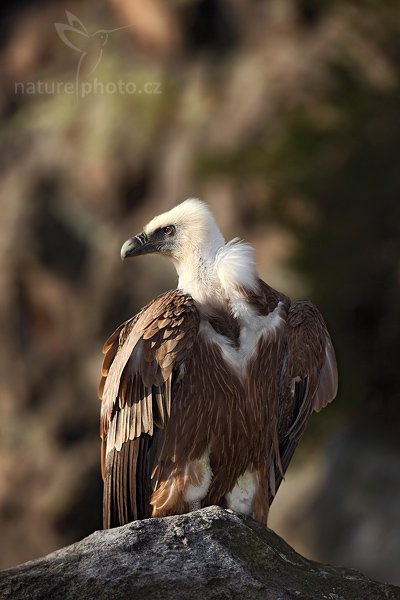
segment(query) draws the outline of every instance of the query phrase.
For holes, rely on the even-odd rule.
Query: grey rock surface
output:
[[[210,507],[190,514],[135,522],[119,528],[96,532],[79,542],[59,550],[37,560],[28,562],[0,573],[0,597],[14,600],[129,599],[226,600],[231,599],[252,600],[285,600],[292,599],[323,600],[357,600],[400,599],[400,588],[370,580],[357,571],[315,563],[300,556],[272,531],[252,520],[217,507]]]

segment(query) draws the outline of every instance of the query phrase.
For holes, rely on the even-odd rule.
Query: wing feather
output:
[[[155,468],[152,462],[157,453],[155,449],[162,430],[166,427],[171,410],[172,392],[172,379],[179,379],[182,364],[189,361],[199,325],[199,316],[193,300],[190,296],[178,290],[174,290],[157,298],[150,303],[133,318],[121,325],[108,339],[103,347],[104,357],[99,393],[101,400],[101,413],[100,430],[102,441],[102,470],[104,481],[103,513],[105,527],[120,525],[135,519],[150,517],[151,474]]]
[[[289,310],[287,318],[287,354],[285,358],[285,365],[282,375],[284,381],[281,386],[284,394],[289,390],[288,397],[281,398],[282,411],[280,417],[280,450],[283,472],[287,469],[298,443],[304,432],[309,418],[313,411],[319,411],[332,401],[337,394],[338,378],[335,354],[331,340],[324,321],[319,311],[311,302],[305,301],[293,302]],[[277,490],[283,477],[279,473],[276,488]]]
[[[318,386],[313,401],[313,409],[318,412],[324,408],[328,404],[336,397],[338,386],[338,373],[335,352],[330,338],[327,335],[325,349],[325,359],[319,377]]]

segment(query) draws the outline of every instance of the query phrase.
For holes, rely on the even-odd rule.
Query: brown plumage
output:
[[[131,239],[122,248],[122,257],[147,252],[163,252],[175,260],[180,277],[179,288],[158,297],[116,330],[104,345],[104,360],[99,392],[101,407],[102,469],[104,481],[104,527],[116,526],[138,518],[183,513],[200,506],[218,504],[250,514],[266,524],[269,508],[312,412],[320,410],[336,396],[337,376],[334,351],[322,317],[316,308],[308,301],[293,302],[257,278],[249,248],[236,241],[225,244],[210,213],[202,203],[190,200],[152,221],[141,235]],[[188,232],[198,238],[189,241]]]

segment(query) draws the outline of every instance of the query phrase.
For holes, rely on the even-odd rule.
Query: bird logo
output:
[[[81,20],[75,15],[69,11],[66,12],[67,23],[55,23],[55,28],[60,39],[69,47],[80,54],[79,60],[76,73],[76,85],[78,90],[81,69],[85,65],[89,75],[94,73],[101,61],[104,49],[110,38],[110,34],[131,27],[131,25],[124,26],[112,29],[100,29],[93,33],[90,33]]]

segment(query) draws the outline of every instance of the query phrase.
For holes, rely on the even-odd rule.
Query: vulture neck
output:
[[[258,282],[253,249],[248,245],[243,243],[236,239],[226,243],[222,239],[220,243],[201,248],[192,248],[176,266],[179,277],[178,288],[188,293],[201,305],[230,305],[232,309],[237,300],[245,300],[246,293],[258,289]]]

